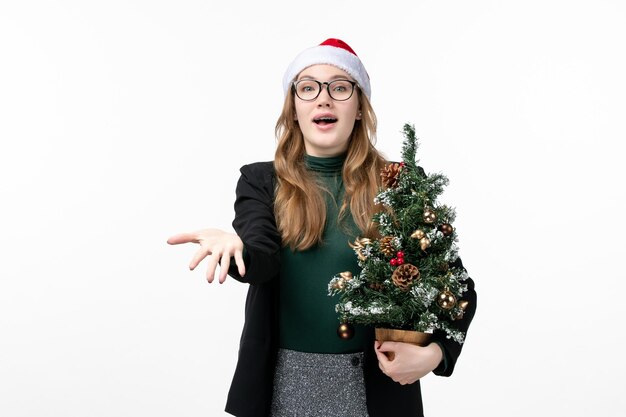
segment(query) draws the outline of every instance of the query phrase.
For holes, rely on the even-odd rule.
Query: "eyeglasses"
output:
[[[308,79],[303,79],[292,83],[293,89],[297,97],[304,101],[313,101],[320,95],[323,85],[326,85],[327,92],[332,99],[336,101],[345,101],[351,98],[353,94],[356,82],[343,79],[334,80],[330,82],[320,82],[316,80]]]

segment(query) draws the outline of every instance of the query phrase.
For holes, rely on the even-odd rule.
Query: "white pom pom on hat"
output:
[[[371,89],[369,77],[360,59],[349,45],[340,39],[330,38],[320,44],[302,51],[291,63],[288,67],[283,78],[283,85],[285,97],[289,92],[293,81],[301,71],[313,65],[324,64],[332,65],[337,67],[349,74],[357,83],[365,95],[370,99],[371,97]]]

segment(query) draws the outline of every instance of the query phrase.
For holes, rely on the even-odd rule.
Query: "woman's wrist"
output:
[[[433,370],[439,366],[443,360],[444,359],[444,355],[443,351],[441,347],[438,343],[434,342],[431,342],[430,344],[425,347],[431,352],[432,363],[432,368]]]

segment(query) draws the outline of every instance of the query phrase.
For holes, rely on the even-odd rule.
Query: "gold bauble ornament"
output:
[[[430,248],[430,239],[426,238],[428,237],[422,237],[424,238],[420,239],[420,247],[422,250],[426,250],[429,246]]]
[[[456,303],[456,298],[453,293],[448,290],[444,290],[439,294],[437,298],[437,302],[440,307],[445,310],[449,310],[453,308]]]
[[[420,240],[425,237],[425,233],[424,231],[417,229],[419,230],[416,230],[409,236],[414,239]]]
[[[351,339],[354,335],[354,327],[349,323],[342,323],[337,327],[337,332],[338,336],[342,339],[347,340]]]
[[[426,209],[425,209],[423,214],[423,218],[426,223],[434,223],[436,220],[436,215],[434,211],[432,209],[428,208]]]
[[[443,223],[445,224],[440,225],[438,229],[441,231],[444,236],[450,236],[453,232],[454,230],[452,226],[448,223]]]

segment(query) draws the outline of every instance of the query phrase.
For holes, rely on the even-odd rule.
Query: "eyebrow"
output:
[[[332,76],[328,79],[331,80],[344,79],[348,80],[353,81],[350,76],[338,74],[333,76]],[[308,79],[320,81],[314,77],[309,75],[303,74],[302,75],[302,76],[297,78],[296,81],[299,81],[303,79]]]

